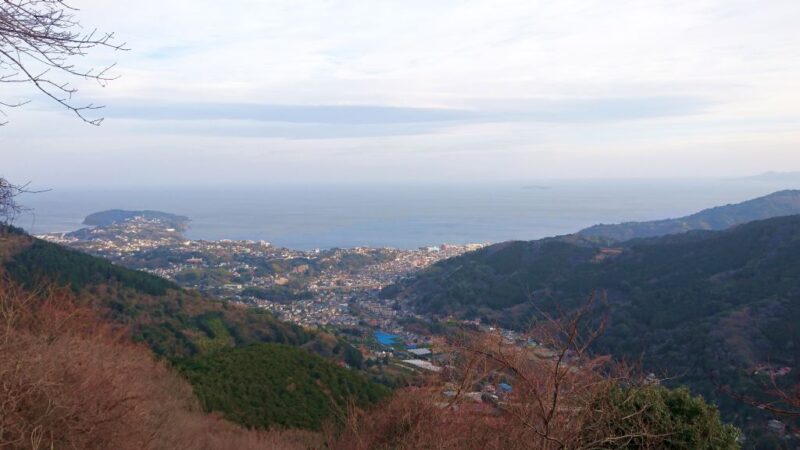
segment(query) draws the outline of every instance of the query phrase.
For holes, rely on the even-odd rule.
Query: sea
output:
[[[390,247],[406,249],[443,244],[492,243],[511,240],[527,240],[571,233],[594,224],[661,219],[683,216],[705,208],[743,201],[784,189],[800,188],[800,180],[754,178],[702,180],[663,180],[519,182],[427,184],[304,184],[267,186],[106,188],[55,186],[33,186],[51,190],[21,196],[18,201],[31,210],[15,220],[15,224],[34,234],[71,231],[82,227],[83,218],[91,213],[109,209],[151,209],[188,216],[191,220],[187,238],[210,240],[232,239],[263,240],[279,246],[302,250],[357,247]]]

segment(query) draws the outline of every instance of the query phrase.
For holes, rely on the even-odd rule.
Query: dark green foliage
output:
[[[218,268],[208,269],[202,268],[204,269],[187,269],[174,275],[174,279],[179,283],[193,284],[210,285],[216,285],[229,282],[232,277],[231,273],[224,269]]]
[[[142,217],[149,220],[158,220],[169,226],[176,228],[183,229],[189,221],[188,217],[157,211],[146,210],[138,211],[120,210],[116,209],[99,212],[91,214],[84,219],[83,224],[95,226],[106,226],[126,221],[137,217]]]
[[[25,231],[21,228],[16,227],[12,225],[4,224],[0,224],[0,236],[4,235],[5,234],[22,235],[26,235]]]
[[[90,285],[107,284],[115,284],[151,295],[163,295],[170,289],[178,289],[175,284],[165,279],[145,273],[126,269],[115,265],[105,260],[34,238],[29,246],[4,264],[5,270],[16,280],[27,286],[34,286],[45,279],[61,284],[69,284],[76,292]]]
[[[360,351],[351,345],[345,343],[341,346],[341,350],[343,353],[344,362],[350,366],[358,369],[362,368],[364,363],[363,356]]]
[[[680,450],[686,449],[701,450],[734,450],[740,448],[738,443],[739,431],[734,427],[721,422],[717,408],[709,405],[700,397],[693,397],[687,389],[669,389],[662,387],[647,386],[627,389],[619,388],[611,392],[610,397],[602,399],[604,405],[597,405],[595,409],[613,408],[615,413],[606,415],[612,421],[608,425],[615,429],[613,436],[633,436],[628,440],[620,440],[598,447],[609,449],[635,449],[644,448],[643,444],[649,440],[635,436],[643,429],[647,429],[650,435],[665,437],[658,448]],[[619,420],[625,417],[637,417],[637,420]],[[586,436],[587,441],[593,441],[594,436]]]
[[[348,400],[362,406],[377,401],[385,395],[389,390],[370,382],[358,374],[294,347],[274,344],[260,344],[221,350],[181,361],[177,366],[192,384],[205,409],[222,413],[227,419],[251,427],[279,426],[318,429],[324,420],[330,417],[333,411],[346,411]]]
[[[348,271],[353,271],[366,266],[376,264],[391,259],[391,250],[381,249],[369,249],[363,253],[343,252],[338,249],[331,249],[324,252],[320,259],[321,268]]]
[[[156,355],[167,358],[174,358],[187,355],[195,354],[201,351],[200,347],[187,336],[182,329],[178,328],[171,322],[162,322],[164,323],[142,325],[137,327],[133,337],[136,341],[145,343]]]
[[[758,395],[764,388],[750,382],[754,366],[761,364],[798,367],[800,356],[800,246],[800,215],[749,223],[721,232],[699,231],[617,244],[614,253],[602,260],[597,258],[603,247],[595,242],[573,236],[536,241],[499,244],[437,264],[417,277],[392,288],[400,298],[407,298],[421,311],[466,318],[479,318],[511,328],[524,329],[541,317],[541,312],[553,313],[583,304],[593,291],[607,298],[607,307],[598,302],[597,317],[608,314],[611,320],[606,332],[597,343],[597,350],[636,360],[641,357],[646,370],[674,378],[670,383],[685,384],[719,404],[727,420],[743,424],[758,416],[763,423],[766,415],[728,396],[720,394],[715,383],[729,385],[739,394]]]
[[[49,282],[59,285],[68,285],[88,301],[106,310],[110,319],[130,326],[134,339],[145,343],[159,356],[172,360],[227,346],[266,342],[274,342],[307,347],[322,356],[346,361],[356,367],[360,366],[360,354],[350,345],[323,333],[307,331],[296,325],[277,320],[266,311],[238,306],[215,300],[194,292],[183,290],[173,283],[160,277],[114,265],[105,260],[27,236],[19,230],[10,230],[14,233],[13,240],[0,245],[0,251],[14,246],[14,252],[3,261],[3,268],[15,281],[33,288]]]
[[[312,296],[312,292],[305,290],[301,292],[286,286],[276,286],[278,285],[267,288],[257,287],[246,287],[241,293],[242,296],[254,297],[260,299],[269,300],[275,302],[283,302],[288,303],[297,300],[310,299]]]
[[[212,299],[195,292],[183,290],[167,280],[114,265],[104,260],[48,243],[11,230],[15,234],[0,241],[0,253],[5,271],[15,280],[32,288],[48,283],[71,286],[81,299],[105,312],[110,320],[128,325],[134,340],[145,343],[158,355],[180,365],[208,409],[220,411],[232,420],[251,426],[283,425],[316,428],[329,416],[333,399],[341,408],[349,397],[359,404],[375,401],[387,392],[386,387],[371,382],[357,372],[336,365],[333,361],[342,361],[355,368],[362,367],[362,357],[359,351],[346,342],[328,334],[280,321],[264,310],[243,307]],[[286,345],[258,345],[261,343],[277,343]]]

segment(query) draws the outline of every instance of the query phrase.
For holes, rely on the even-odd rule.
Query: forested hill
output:
[[[170,359],[186,357],[214,348],[262,342],[274,342],[313,347],[325,356],[345,358],[344,352],[334,337],[306,330],[298,326],[277,320],[268,313],[223,302],[183,289],[163,278],[115,265],[103,259],[95,257],[29,236],[18,230],[4,236],[0,246],[0,263],[3,269],[13,280],[33,289],[49,284],[69,287],[80,296],[107,311],[108,318],[130,326],[135,339],[145,342],[158,354]],[[358,359],[355,355],[352,363],[358,365]]]
[[[582,304],[593,291],[607,294],[608,306],[597,314],[610,314],[610,326],[598,344],[598,349],[618,356],[643,357],[644,368],[670,376],[717,400],[728,413],[751,414],[740,409],[741,404],[714,393],[711,374],[736,387],[753,386],[749,377],[759,365],[793,367],[795,375],[800,365],[800,234],[800,215],[747,223],[723,232],[698,231],[663,237],[628,241],[609,249],[577,236],[498,244],[442,262],[412,279],[386,289],[382,294],[403,299],[422,312],[469,319],[478,318],[510,328],[523,329],[538,317],[537,310],[551,312]]]
[[[630,222],[612,225],[603,224],[597,225],[581,230],[578,234],[589,237],[596,237],[622,241],[637,238],[654,237],[685,232],[693,230],[722,230],[751,221],[791,215],[800,214],[800,190],[784,190],[762,197],[739,203],[710,208],[688,216],[679,218],[644,222]]]
[[[227,378],[245,380],[239,388],[248,393],[257,387],[253,376],[241,372],[254,368],[239,357],[241,348],[251,348],[246,353],[257,360],[258,375],[264,379],[284,380],[287,367],[309,372],[295,375],[294,393],[268,392],[269,387],[259,386],[260,398],[233,398],[215,402],[202,398],[205,406],[235,420],[244,417],[244,411],[261,411],[259,418],[240,423],[250,426],[290,425],[315,427],[332,411],[319,408],[319,396],[334,395],[337,401],[344,402],[351,396],[360,402],[373,401],[385,394],[386,389],[371,382],[356,371],[337,367],[344,362],[357,368],[361,365],[361,352],[335,336],[283,322],[263,311],[222,302],[181,288],[165,279],[114,265],[104,260],[31,237],[18,229],[0,227],[0,276],[6,277],[34,292],[53,286],[71,289],[80,300],[100,310],[108,320],[129,327],[133,340],[145,343],[156,354],[182,367],[195,367],[191,381],[196,392],[209,392],[219,381],[214,374],[223,373]],[[262,343],[286,344],[277,350]],[[287,399],[295,404],[288,408]]]
[[[98,212],[88,215],[83,222],[84,225],[98,226],[106,226],[127,221],[138,217],[147,220],[156,220],[173,227],[180,229],[184,229],[187,225],[189,221],[188,217],[173,214],[159,211],[145,210],[136,211],[115,209]]]

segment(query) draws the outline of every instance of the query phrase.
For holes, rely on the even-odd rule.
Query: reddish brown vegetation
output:
[[[735,430],[723,429],[716,415],[703,413],[679,434],[657,390],[649,390],[630,375],[631,371],[590,354],[586,349],[599,330],[585,327],[585,309],[564,321],[552,321],[532,332],[542,344],[534,351],[511,344],[498,335],[467,335],[448,343],[452,357],[445,370],[420,387],[406,388],[379,407],[366,411],[352,410],[341,416],[343,426],[331,425],[325,433],[327,449],[445,449],[734,448]],[[0,276],[0,448],[163,449],[286,449],[323,447],[321,435],[300,431],[247,431],[220,418],[202,414],[188,384],[162,363],[155,360],[149,350],[128,341],[125,329],[105,323],[92,308],[79,305],[69,290],[53,289],[31,294]],[[478,399],[468,393],[505,381],[513,384],[513,392],[498,398]],[[443,390],[453,391],[449,398],[442,395]]]
[[[530,333],[541,345],[534,349],[514,345],[498,334],[472,334],[449,344],[452,360],[445,371],[432,377],[424,387],[409,388],[372,411],[352,411],[341,434],[328,433],[330,447],[336,449],[574,449],[621,448],[690,448],[735,448],[735,429],[722,427],[713,411],[688,426],[700,431],[688,441],[677,441],[679,432],[661,398],[667,390],[655,387],[633,376],[633,371],[623,365],[612,363],[609,358],[592,356],[587,349],[603,326],[586,326],[591,300],[584,308],[559,320],[550,320]],[[502,382],[513,383],[513,392],[497,397],[486,386],[495,386]],[[673,391],[677,396],[688,395],[681,391]],[[713,437],[707,431],[720,432]]]
[[[165,448],[207,449],[306,448],[314,445],[318,437],[307,432],[247,431],[216,417],[204,415],[199,409],[188,384],[164,364],[155,360],[148,349],[130,343],[125,336],[125,330],[103,322],[93,310],[77,305],[69,291],[57,289],[34,293],[27,292],[2,278],[0,282],[0,426],[0,448],[156,449]]]

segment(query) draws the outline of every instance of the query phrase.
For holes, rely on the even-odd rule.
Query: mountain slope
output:
[[[3,247],[16,249],[3,259],[2,266],[13,280],[32,288],[50,283],[68,286],[98,307],[107,310],[108,317],[131,326],[135,339],[145,341],[156,353],[169,359],[189,356],[212,348],[260,342],[275,342],[296,345],[310,344],[314,340],[330,341],[331,337],[308,331],[298,326],[279,321],[266,312],[221,302],[181,288],[169,281],[155,276],[114,265],[107,261],[17,232],[7,237]],[[339,356],[332,351],[324,356]],[[334,344],[320,347],[334,348]]]
[[[282,431],[251,430],[236,426],[216,416],[203,413],[189,383],[162,361],[156,361],[146,346],[133,344],[116,326],[110,325],[91,307],[80,305],[74,294],[64,289],[33,294],[4,277],[0,277],[0,308],[3,318],[0,339],[0,449],[30,449],[34,448],[102,450],[181,449],[297,449],[320,448],[322,437],[317,433],[302,430]]]
[[[263,311],[222,302],[180,288],[168,281],[148,274],[123,268],[94,257],[28,236],[20,230],[0,228],[0,273],[33,291],[40,291],[49,287],[68,286],[83,305],[93,306],[108,321],[125,325],[135,341],[143,342],[156,353],[174,364],[183,365],[212,361],[216,370],[222,370],[231,378],[250,376],[240,372],[251,369],[235,358],[244,346],[268,343],[282,344],[280,358],[264,353],[260,361],[272,361],[261,364],[259,374],[267,379],[281,374],[282,367],[290,360],[304,361],[306,366],[295,366],[296,370],[309,370],[297,375],[297,398],[304,399],[306,395],[313,395],[306,401],[299,401],[288,411],[280,401],[285,397],[279,392],[248,399],[246,403],[231,402],[223,411],[233,418],[244,418],[243,410],[283,411],[286,421],[272,414],[258,424],[264,427],[277,424],[318,426],[318,422],[304,422],[290,417],[314,417],[317,421],[331,413],[329,409],[318,410],[316,392],[324,386],[349,386],[347,393],[359,400],[374,400],[384,393],[384,388],[377,386],[355,371],[336,367],[337,363],[361,366],[361,353],[348,344],[331,335],[280,321]],[[189,377],[196,392],[208,392],[216,381],[208,377]],[[321,371],[326,374],[322,384],[316,374]],[[205,404],[210,409],[216,409],[217,404]],[[261,386],[262,393],[269,390]]]
[[[273,344],[256,344],[203,355],[178,362],[178,368],[191,382],[204,407],[208,410],[222,412],[226,418],[249,427],[279,426],[318,429],[334,410],[346,411],[348,399],[360,406],[375,402],[387,394],[388,388],[370,383],[364,376],[354,376],[351,372],[332,363],[285,345]],[[262,407],[267,402],[271,407]]]
[[[608,330],[598,342],[598,350],[633,359],[641,356],[645,369],[676,378],[674,382],[688,384],[696,391],[714,398],[730,416],[737,414],[740,420],[753,413],[738,402],[716,393],[713,378],[746,390],[756,389],[750,377],[757,366],[800,368],[800,276],[800,215],[748,223],[723,232],[698,231],[658,238],[631,240],[611,249],[577,236],[499,244],[440,263],[415,278],[384,290],[384,295],[397,297],[424,312],[470,319],[477,318],[511,328],[524,329],[544,312],[552,313],[582,304],[593,291],[607,295],[607,307],[598,308],[597,315],[608,314],[611,320]]]
[[[645,222],[630,222],[613,225],[599,224],[577,232],[582,236],[604,238],[621,241],[637,238],[654,237],[685,232],[693,230],[723,230],[742,223],[759,220],[796,214],[800,214],[800,190],[784,190],[762,197],[740,203],[710,208],[688,216],[679,218]]]

